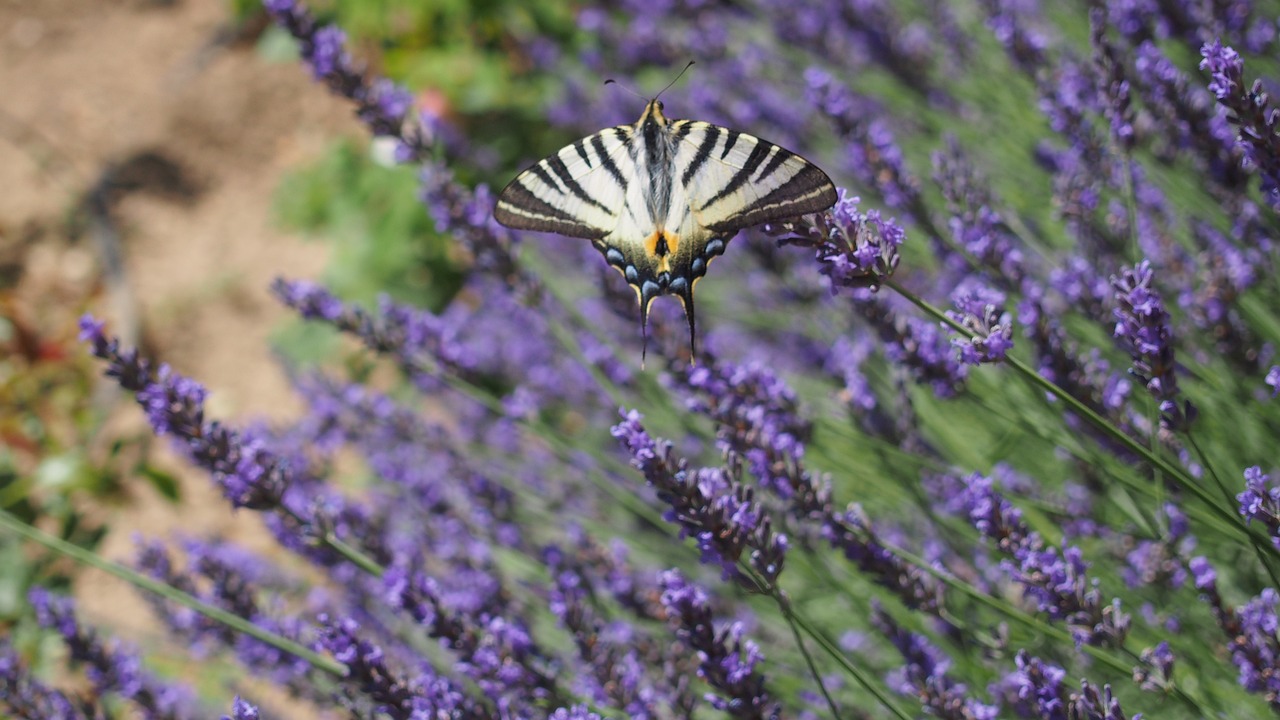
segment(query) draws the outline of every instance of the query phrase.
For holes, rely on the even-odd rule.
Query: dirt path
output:
[[[211,390],[210,415],[230,420],[288,417],[299,409],[270,353],[266,337],[286,314],[270,297],[266,287],[274,276],[317,277],[325,261],[325,247],[279,230],[270,213],[273,193],[284,173],[316,158],[338,135],[363,135],[348,106],[330,96],[295,63],[270,64],[254,53],[252,40],[219,48],[210,46],[226,19],[226,3],[215,1],[0,0],[0,247],[26,265],[29,302],[40,303],[58,297],[48,287],[93,281],[100,258],[88,238],[70,244],[61,230],[70,211],[111,163],[142,174],[143,190],[121,194],[115,214],[131,301],[122,306],[105,298],[92,309],[118,328],[135,314],[152,349],[179,370],[200,380]],[[165,462],[183,477],[184,502],[176,509],[147,488],[138,489],[129,507],[101,509],[113,531],[102,552],[120,560],[132,554],[131,532],[164,537],[177,528],[190,533],[222,532],[265,544],[251,513],[232,514],[210,489],[207,478],[171,458]],[[149,645],[156,635],[133,591],[114,579],[88,572],[77,591],[89,619]],[[143,421],[132,403],[122,403],[113,422],[131,427]]]

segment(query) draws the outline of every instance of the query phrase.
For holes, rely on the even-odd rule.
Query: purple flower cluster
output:
[[[264,0],[264,6],[274,21],[298,40],[303,60],[311,67],[314,77],[328,86],[332,92],[355,102],[357,115],[369,128],[373,135],[394,137],[398,141],[395,153],[398,162],[406,163],[422,161],[430,157],[432,149],[430,127],[427,122],[408,122],[413,104],[411,95],[403,88],[384,78],[369,79],[346,50],[346,34],[335,25],[320,25],[307,7],[296,0]]]
[[[940,607],[940,590],[925,573],[894,555],[877,538],[856,506],[841,511],[832,500],[830,482],[809,472],[804,465],[804,443],[810,432],[809,423],[799,415],[794,393],[774,373],[760,366],[738,367],[724,362],[691,369],[682,380],[696,394],[689,407],[712,418],[717,424],[717,444],[728,458],[744,458],[751,473],[758,479],[761,488],[787,502],[787,514],[794,523],[796,533],[825,541],[876,583],[896,593],[908,606],[935,613]]]
[[[222,720],[260,720],[260,714],[257,707],[244,700],[238,696],[233,699],[232,712],[230,716],[222,716]]]
[[[1273,544],[1280,548],[1280,488],[1272,484],[1269,475],[1263,472],[1259,466],[1252,466],[1244,471],[1246,490],[1235,497],[1240,502],[1239,513],[1250,523],[1257,521],[1264,525],[1271,536]]]
[[[1002,309],[1005,298],[1004,294],[973,282],[958,287],[953,295],[956,311],[948,311],[948,316],[963,326],[971,335],[952,338],[951,343],[959,352],[959,360],[966,365],[1002,362],[1012,345],[1012,319],[1010,314]]]
[[[0,701],[15,717],[51,720],[98,720],[107,717],[107,710],[100,705],[102,698],[78,697],[52,688],[35,678],[23,664],[17,653],[7,643],[0,646]]]
[[[150,541],[139,548],[135,565],[150,576],[209,604],[231,612],[276,635],[305,644],[311,640],[306,625],[297,617],[278,617],[268,608],[263,607],[260,598],[281,576],[280,570],[245,550],[228,545],[189,540],[184,543],[188,561],[186,570],[177,569],[165,544]],[[213,649],[220,645],[232,647],[241,663],[300,697],[312,696],[313,676],[307,663],[291,654],[254,638],[238,634],[227,627],[186,608],[178,607],[157,598],[147,598],[173,634],[189,643],[197,650]],[[318,701],[324,702],[324,697],[312,697]]]
[[[1113,312],[1116,320],[1114,335],[1129,352],[1133,360],[1132,374],[1142,382],[1159,404],[1162,426],[1168,430],[1183,431],[1194,418],[1194,411],[1190,403],[1180,406],[1175,364],[1171,322],[1159,292],[1153,287],[1154,271],[1149,261],[1125,269],[1112,279],[1117,305]]]
[[[1280,615],[1277,610],[1280,605],[1280,595],[1272,588],[1266,588],[1238,610],[1228,607],[1219,593],[1217,572],[1207,559],[1197,556],[1190,564],[1196,587],[1210,607],[1227,641],[1232,660],[1237,669],[1239,683],[1248,692],[1261,695],[1273,711],[1280,711],[1280,641],[1277,632],[1280,627]]]
[[[1001,564],[1009,579],[1021,586],[1025,597],[1031,600],[1037,611],[1044,613],[1052,620],[1064,622],[1078,645],[1118,646],[1123,644],[1130,628],[1130,616],[1121,611],[1119,598],[1106,604],[1096,582],[1088,577],[1088,565],[1080,548],[1067,545],[1061,551],[1046,545],[1040,535],[1027,527],[1020,511],[997,491],[991,478],[975,473],[962,479],[962,490],[949,500],[949,510],[964,513],[982,535],[995,542],[1000,553],[1006,557]]]
[[[923,635],[904,629],[884,608],[874,607],[872,622],[900,652],[905,662],[903,667],[894,671],[888,681],[891,688],[904,695],[916,697],[931,715],[959,720],[994,720],[999,714],[999,706],[982,702],[969,696],[967,687],[947,675],[952,662]]]
[[[1243,151],[1245,163],[1260,175],[1262,193],[1273,209],[1280,210],[1280,108],[1268,108],[1269,96],[1263,89],[1262,81],[1256,79],[1249,91],[1245,89],[1243,78],[1243,60],[1235,50],[1216,39],[1211,43],[1206,42],[1201,49],[1202,61],[1199,68],[1210,74],[1209,88],[1221,105],[1232,112],[1231,122],[1238,127],[1237,144]]]
[[[668,620],[680,641],[698,654],[700,660],[698,672],[717,692],[706,697],[713,707],[736,718],[780,718],[780,707],[771,700],[764,687],[764,677],[756,670],[764,657],[757,645],[746,637],[742,623],[735,622],[717,631],[713,614],[706,591],[686,579],[678,570],[671,570],[661,577],[662,601],[668,612]]]
[[[308,474],[306,458],[289,458],[273,450],[269,435],[251,430],[240,432],[204,418],[205,391],[199,385],[164,366],[155,369],[150,361],[131,349],[121,349],[118,339],[107,339],[102,323],[86,315],[81,321],[81,338],[90,344],[93,354],[107,362],[106,376],[115,378],[122,388],[135,393],[157,432],[171,435],[179,448],[195,463],[208,471],[232,506],[270,513],[272,530],[284,544],[305,551],[309,557],[328,566],[342,562],[338,554],[325,549],[325,538],[338,529],[375,540],[379,535],[369,531],[370,518],[359,506],[345,501]],[[373,545],[365,547],[375,555],[382,555]]]
[[[702,553],[702,562],[720,566],[725,578],[743,578],[736,564],[746,555],[748,564],[764,584],[763,589],[774,587],[778,576],[782,572],[788,545],[787,536],[774,532],[771,518],[756,499],[754,492],[739,480],[740,469],[733,466],[690,469],[685,459],[674,457],[672,443],[651,438],[641,423],[642,416],[636,410],[624,411],[622,420],[610,430],[631,456],[631,463],[658,492],[659,499],[669,507],[664,518],[680,525],[682,536],[694,537]]]
[[[193,704],[193,693],[187,688],[162,682],[143,670],[141,660],[137,653],[105,643],[92,630],[82,626],[69,599],[52,595],[42,588],[32,588],[28,598],[41,625],[58,633],[66,645],[73,663],[85,667],[88,678],[98,695],[113,694],[126,699],[148,720],[166,720],[187,717]],[[45,694],[45,699],[58,711],[64,712],[69,709],[52,694]]]
[[[782,236],[778,242],[814,249],[823,274],[830,279],[832,295],[842,288],[867,288],[874,291],[894,273],[900,261],[899,249],[905,238],[905,232],[892,219],[884,220],[877,210],[858,212],[859,198],[851,195],[843,188],[837,188],[839,199],[831,210],[819,216],[813,224],[783,223],[772,226],[772,231]]]
[[[623,710],[631,717],[658,717],[663,707],[692,709],[693,700],[680,690],[663,688],[650,676],[648,668],[661,666],[689,671],[687,658],[670,656],[654,638],[637,627],[616,623],[607,624],[592,602],[595,578],[587,564],[593,559],[589,539],[582,537],[586,552],[572,553],[553,547],[544,551],[544,562],[553,575],[553,585],[549,598],[549,608],[559,621],[573,636],[584,670],[576,683],[583,687],[583,694],[601,704],[608,703]],[[667,677],[667,684],[678,689],[680,684]],[[624,604],[629,599],[624,589],[621,597]]]
[[[1007,707],[1013,710],[1017,717],[1058,719],[1075,718],[1094,720],[1140,720],[1141,714],[1130,717],[1124,713],[1118,700],[1113,696],[1110,685],[1104,685],[1100,690],[1087,680],[1082,680],[1079,693],[1069,691],[1065,682],[1068,673],[1063,669],[1020,650],[1015,660],[1018,669],[992,687],[992,692],[1002,697]]]
[[[911,212],[914,217],[928,217],[919,211],[921,207],[918,183],[907,171],[902,153],[897,146],[889,123],[876,117],[877,113],[873,102],[854,93],[828,73],[818,68],[810,68],[805,74],[809,102],[826,115],[845,142],[847,168],[858,174],[861,182],[877,191],[890,208]]]

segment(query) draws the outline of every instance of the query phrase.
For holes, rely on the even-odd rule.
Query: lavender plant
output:
[[[673,113],[736,126],[806,152],[842,185],[832,210],[741,234],[705,284],[706,350],[689,361],[678,309],[659,304],[650,316],[650,370],[640,370],[632,294],[580,240],[517,235],[494,223],[484,174],[485,136],[412,108],[406,90],[363,69],[341,33],[296,0],[267,0],[264,7],[315,76],[420,173],[423,209],[469,259],[462,287],[440,312],[389,300],[364,308],[307,279],[280,279],[273,292],[304,319],[330,327],[400,374],[382,386],[326,366],[289,368],[309,410],[292,425],[236,427],[205,415],[210,389],[120,343],[98,319],[85,317],[82,337],[107,374],[222,492],[230,509],[257,514],[286,553],[263,558],[215,538],[145,539],[135,560],[159,621],[207,662],[226,660],[327,716],[415,718],[990,717],[1050,718],[1253,717],[1280,712],[1279,490],[1275,489],[1280,288],[1274,282],[1280,111],[1272,106],[1276,3],[1035,4],[985,0],[963,11],[941,2],[584,2],[577,10],[578,33],[558,48],[516,24],[502,30],[515,68],[558,85],[542,113],[567,140],[636,114],[583,79],[606,74],[645,88],[660,69],[697,60],[696,74],[663,97]],[[31,600],[100,694],[153,717],[194,717],[175,689],[81,626],[69,604],[39,591]],[[12,713],[99,718],[101,705],[49,688],[10,652],[0,657],[0,705]],[[270,717],[276,710],[230,692],[212,703],[239,718]],[[348,488],[337,457],[361,459],[360,490]],[[523,147],[491,182],[551,148]]]

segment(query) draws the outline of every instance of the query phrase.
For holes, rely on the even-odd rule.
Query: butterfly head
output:
[[[648,102],[639,122],[641,129],[650,124],[656,125],[659,128],[665,128],[670,122],[663,113],[664,104],[658,99],[654,98]]]

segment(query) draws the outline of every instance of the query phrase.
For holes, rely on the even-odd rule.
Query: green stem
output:
[[[99,569],[172,602],[195,611],[208,618],[303,660],[317,670],[344,678],[348,670],[345,665],[315,652],[292,640],[267,631],[239,616],[207,603],[129,568],[101,557],[90,551],[51,535],[23,522],[7,512],[0,510],[0,527],[89,566]]]

